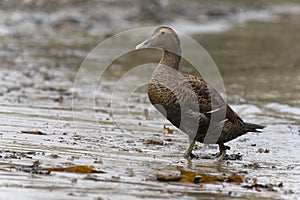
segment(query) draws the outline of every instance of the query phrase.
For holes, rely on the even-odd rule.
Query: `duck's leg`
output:
[[[187,158],[191,157],[192,158],[196,157],[192,152],[193,149],[195,144],[196,138],[197,137],[189,137],[189,145],[184,154],[184,157]]]
[[[228,146],[226,146],[222,143],[217,145],[219,145],[219,151],[221,151],[217,154],[216,158],[217,156],[218,160],[223,160],[226,154],[226,150],[230,150],[230,147]]]

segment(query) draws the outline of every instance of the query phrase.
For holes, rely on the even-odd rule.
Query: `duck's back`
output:
[[[163,115],[174,125],[178,128],[190,135],[187,131],[188,129],[181,126],[182,116],[188,118],[189,116],[198,118],[198,126],[197,130],[198,134],[198,141],[203,142],[207,130],[210,124],[212,113],[218,112],[222,117],[215,119],[217,123],[225,119],[224,127],[221,136],[220,141],[225,142],[233,139],[247,132],[243,128],[244,123],[240,117],[231,109],[217,92],[216,90],[200,77],[187,74],[172,74],[172,72],[164,73],[154,74],[148,86],[148,93],[150,101],[157,109]]]

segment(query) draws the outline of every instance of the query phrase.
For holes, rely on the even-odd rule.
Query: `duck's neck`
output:
[[[160,61],[159,65],[162,66],[166,66],[171,67],[176,70],[178,70],[181,58],[181,54],[180,53],[176,54],[172,52],[164,50],[163,55]]]

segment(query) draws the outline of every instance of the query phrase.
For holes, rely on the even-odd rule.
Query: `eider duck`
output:
[[[147,48],[158,48],[163,50],[163,55],[159,63],[155,69],[148,85],[148,94],[150,101],[158,111],[168,119],[171,123],[189,136],[190,143],[184,155],[186,158],[191,157],[195,157],[192,152],[195,142],[206,143],[205,138],[210,131],[215,138],[213,142],[208,143],[219,144],[219,152],[217,156],[221,161],[226,154],[226,150],[231,148],[223,144],[249,132],[260,132],[256,129],[263,129],[265,126],[244,122],[223,99],[219,93],[208,83],[201,77],[180,73],[178,70],[181,59],[181,47],[179,38],[176,33],[172,28],[165,26],[157,27],[149,39],[136,46],[136,49]]]

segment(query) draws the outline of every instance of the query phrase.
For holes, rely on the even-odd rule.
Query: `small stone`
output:
[[[51,154],[50,157],[54,159],[57,159],[59,156],[56,154]]]
[[[271,151],[269,149],[265,149],[264,152],[265,153],[269,153]]]
[[[259,153],[263,153],[264,151],[264,149],[263,148],[259,148],[258,151]]]
[[[164,143],[162,140],[156,137],[152,137],[147,139],[146,139],[145,143],[148,144],[159,145],[163,145]]]

